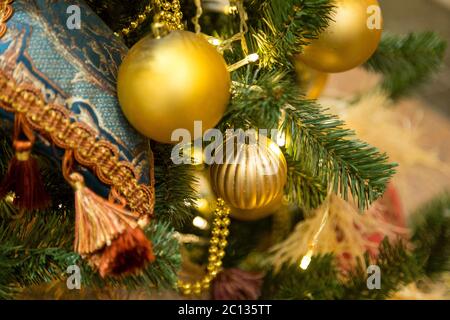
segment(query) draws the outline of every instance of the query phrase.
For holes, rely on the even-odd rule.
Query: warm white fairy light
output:
[[[196,216],[193,220],[193,225],[198,228],[202,230],[204,230],[208,229],[209,225],[208,221],[205,219],[199,216]]]
[[[247,55],[245,58],[230,66],[228,66],[228,71],[231,72],[232,72],[250,63],[253,63],[259,60],[259,56],[257,53],[254,53]]]
[[[278,146],[283,147],[286,145],[286,136],[285,132],[281,131],[279,131],[276,138],[276,143],[277,141]]]
[[[304,255],[300,263],[300,268],[304,270],[306,270],[309,266],[310,265],[313,253],[313,250],[310,249],[305,256]]]
[[[202,1],[203,7],[206,11],[215,12],[219,12],[228,15],[235,14],[238,10],[237,6],[235,5],[230,4],[230,0],[204,0]]]
[[[212,37],[208,39],[208,42],[214,46],[219,46],[221,45],[223,41],[220,39],[213,37]]]
[[[249,55],[248,54],[247,58],[249,62],[255,62],[259,60],[259,55],[257,53],[253,53]]]
[[[312,241],[307,252],[303,257],[300,263],[300,267],[302,270],[306,270],[309,266],[311,262],[314,252],[319,240],[319,238],[324,228],[328,221],[329,215],[330,196],[328,196],[325,204],[326,206],[325,212],[322,218],[320,226],[318,230],[314,236]]]

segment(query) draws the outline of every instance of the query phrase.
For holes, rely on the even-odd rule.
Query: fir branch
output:
[[[234,219],[232,221],[229,228],[230,234],[228,246],[226,248],[226,253],[223,262],[224,267],[227,268],[235,267],[237,265],[253,252],[257,251],[261,244],[261,239],[269,239],[272,225],[272,216],[255,221],[241,221]]]
[[[259,7],[254,6],[250,9],[262,14],[255,21],[256,23],[250,27],[249,36],[249,42],[253,52],[258,52],[261,58],[260,62],[262,67],[272,68],[281,65],[288,67],[292,67],[291,60],[292,56],[301,52],[301,47],[305,45],[312,39],[317,38],[320,33],[327,27],[331,17],[333,6],[330,0],[270,0],[262,2]]]
[[[368,273],[361,262],[343,279],[336,265],[335,258],[332,254],[320,256],[314,256],[307,270],[302,270],[297,266],[286,266],[277,275],[270,274],[266,277],[264,286],[265,298],[286,299],[312,299],[316,300],[329,299],[384,299],[388,298],[402,287],[421,278],[423,273],[414,256],[407,249],[404,243],[400,241],[390,244],[386,238],[380,246],[380,251],[377,259],[373,260],[366,254],[366,265],[377,265],[381,271],[381,289],[369,290],[367,286]]]
[[[342,296],[343,287],[341,282],[338,277],[338,272],[333,254],[318,256],[314,256],[307,270],[301,270],[298,265],[288,266],[284,268],[277,274],[269,273],[266,277],[264,283],[262,299],[304,300],[316,300],[335,299]]]
[[[116,278],[109,278],[103,279],[77,254],[71,250],[72,242],[71,236],[66,239],[62,240],[65,244],[57,247],[60,235],[55,234],[52,238],[53,243],[45,243],[51,238],[43,234],[43,238],[47,241],[38,240],[39,233],[43,231],[40,226],[27,226],[22,229],[28,229],[26,233],[18,227],[17,229],[9,229],[3,224],[0,228],[0,234],[5,235],[0,242],[0,266],[2,266],[0,273],[0,299],[12,298],[20,289],[32,285],[37,285],[67,278],[66,270],[69,265],[78,265],[81,270],[81,280],[83,286],[104,287],[125,287],[129,289],[144,288],[151,290],[165,288],[174,288],[177,280],[177,273],[181,265],[181,259],[178,242],[174,237],[173,231],[168,224],[151,224],[145,232],[152,242],[156,260],[138,275],[134,275]],[[50,233],[56,230],[64,234],[64,227],[58,230],[53,228],[46,231]],[[21,231],[18,237],[10,234],[14,231]],[[31,240],[35,242],[31,247]],[[42,221],[40,218],[35,221]]]
[[[281,106],[288,101],[282,101],[283,97],[279,95],[282,89],[277,83],[284,79],[284,74],[275,72],[269,72],[262,75],[258,75],[258,70],[252,75],[252,68],[249,66],[245,71],[237,72],[234,76],[235,80],[233,89],[234,93],[230,104],[218,127],[223,131],[229,127],[246,129],[251,128],[258,130],[258,128],[270,129],[278,129],[278,123],[281,116]]]
[[[314,173],[305,166],[305,161],[299,161],[293,160],[287,153],[285,155],[288,165],[288,179],[285,188],[285,192],[287,195],[289,200],[297,204],[299,207],[307,210],[315,208],[319,204],[323,202],[327,194],[327,183],[321,173],[319,172]]]
[[[335,116],[330,114],[316,102],[303,99],[299,92],[298,86],[278,73],[270,72],[251,79],[246,75],[243,81],[245,85],[237,87],[234,99],[222,122],[222,127],[246,125],[255,128],[276,129],[280,127],[279,120],[283,111],[285,116],[281,128],[289,142],[286,147],[286,153],[299,165],[304,162],[303,172],[310,172],[320,180],[332,184],[332,191],[340,195],[347,200],[350,193],[357,201],[360,208],[365,209],[374,201],[383,194],[387,183],[395,172],[394,168],[397,164],[389,163],[387,154],[382,154],[375,148],[362,141],[355,139],[353,131],[345,129],[345,124]],[[302,187],[307,181],[303,180],[292,182],[293,186]],[[321,204],[308,201],[307,205],[315,207]]]
[[[366,268],[360,263],[350,274],[349,281],[345,283],[345,290],[341,299],[386,299],[399,290],[403,286],[420,279],[423,274],[422,268],[418,265],[415,257],[406,247],[405,243],[399,240],[394,243],[390,243],[386,238],[380,245],[378,257],[374,260],[370,258],[367,253],[365,257],[365,266],[374,265],[379,266],[381,273],[380,275],[381,285],[380,289],[369,290],[367,284],[368,274]]]
[[[422,266],[426,275],[435,280],[441,273],[450,271],[450,193],[446,192],[434,199],[417,210],[413,217],[413,232],[412,241],[415,245],[414,255],[416,255],[418,263]]]
[[[390,95],[394,99],[410,93],[417,87],[426,82],[442,65],[446,47],[446,42],[433,32],[423,32],[419,33],[411,33],[405,36],[400,36],[388,34],[384,35],[378,49],[375,53],[365,65],[368,70],[383,74],[384,78],[382,86]]]
[[[354,132],[345,128],[343,122],[336,117],[325,112],[328,111],[319,106],[316,102],[292,98],[290,105],[284,109],[287,114],[282,128],[292,140],[291,146],[287,148],[287,152],[295,159],[304,159],[307,154],[308,167],[313,168],[319,172],[323,172],[326,181],[332,182],[332,191],[348,200],[350,192],[356,200],[360,209],[365,209],[384,193],[387,183],[395,172],[394,168],[396,164],[388,163],[388,157],[366,143],[354,138]]]
[[[160,220],[170,222],[175,228],[179,228],[187,221],[191,221],[193,217],[190,209],[195,206],[196,194],[193,185],[196,181],[193,170],[193,166],[187,165],[176,165],[172,162],[171,157],[172,146],[156,144],[154,147],[152,146],[155,157],[155,166],[156,194],[155,213]]]
[[[73,219],[68,218],[68,213],[64,210],[47,210],[40,212],[28,212],[21,216],[17,212],[8,219],[2,219],[0,226],[0,265],[7,266],[4,273],[0,273],[0,287],[7,289],[1,298],[10,298],[10,295],[17,293],[20,288],[52,281],[61,277],[68,265],[73,264],[75,253],[71,252],[73,240]]]

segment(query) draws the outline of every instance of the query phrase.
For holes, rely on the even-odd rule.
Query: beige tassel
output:
[[[155,258],[153,254],[151,244],[138,225],[139,214],[127,210],[123,207],[102,198],[85,186],[83,177],[77,173],[72,173],[68,178],[75,190],[75,204],[76,216],[74,249],[78,253],[89,260],[100,273],[102,277],[110,275],[118,276],[124,274],[134,272],[143,268],[148,262],[152,262]]]

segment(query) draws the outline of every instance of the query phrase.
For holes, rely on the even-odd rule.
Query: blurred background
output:
[[[404,33],[412,31],[427,30],[433,30],[437,32],[448,41],[450,41],[450,0],[380,0],[385,18],[385,30],[397,33]],[[450,95],[450,51],[447,50],[444,68],[434,80],[418,92],[418,97],[427,102],[432,109],[440,112],[448,118],[450,115],[449,101]]]

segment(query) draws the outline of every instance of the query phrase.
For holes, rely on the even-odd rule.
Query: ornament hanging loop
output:
[[[67,150],[64,155],[62,165],[62,172],[64,177],[68,183],[72,186],[75,191],[78,191],[84,188],[84,178],[80,173],[73,171],[74,163],[73,150]]]
[[[170,31],[170,30],[166,24],[158,22],[156,22],[152,24],[152,33],[154,37],[154,38],[159,39],[167,35]]]
[[[68,182],[73,186],[74,186],[72,182],[74,182],[73,179],[72,175],[73,171],[73,151],[71,150],[67,150],[64,154],[63,160],[62,163],[62,172],[63,176],[67,182]]]

